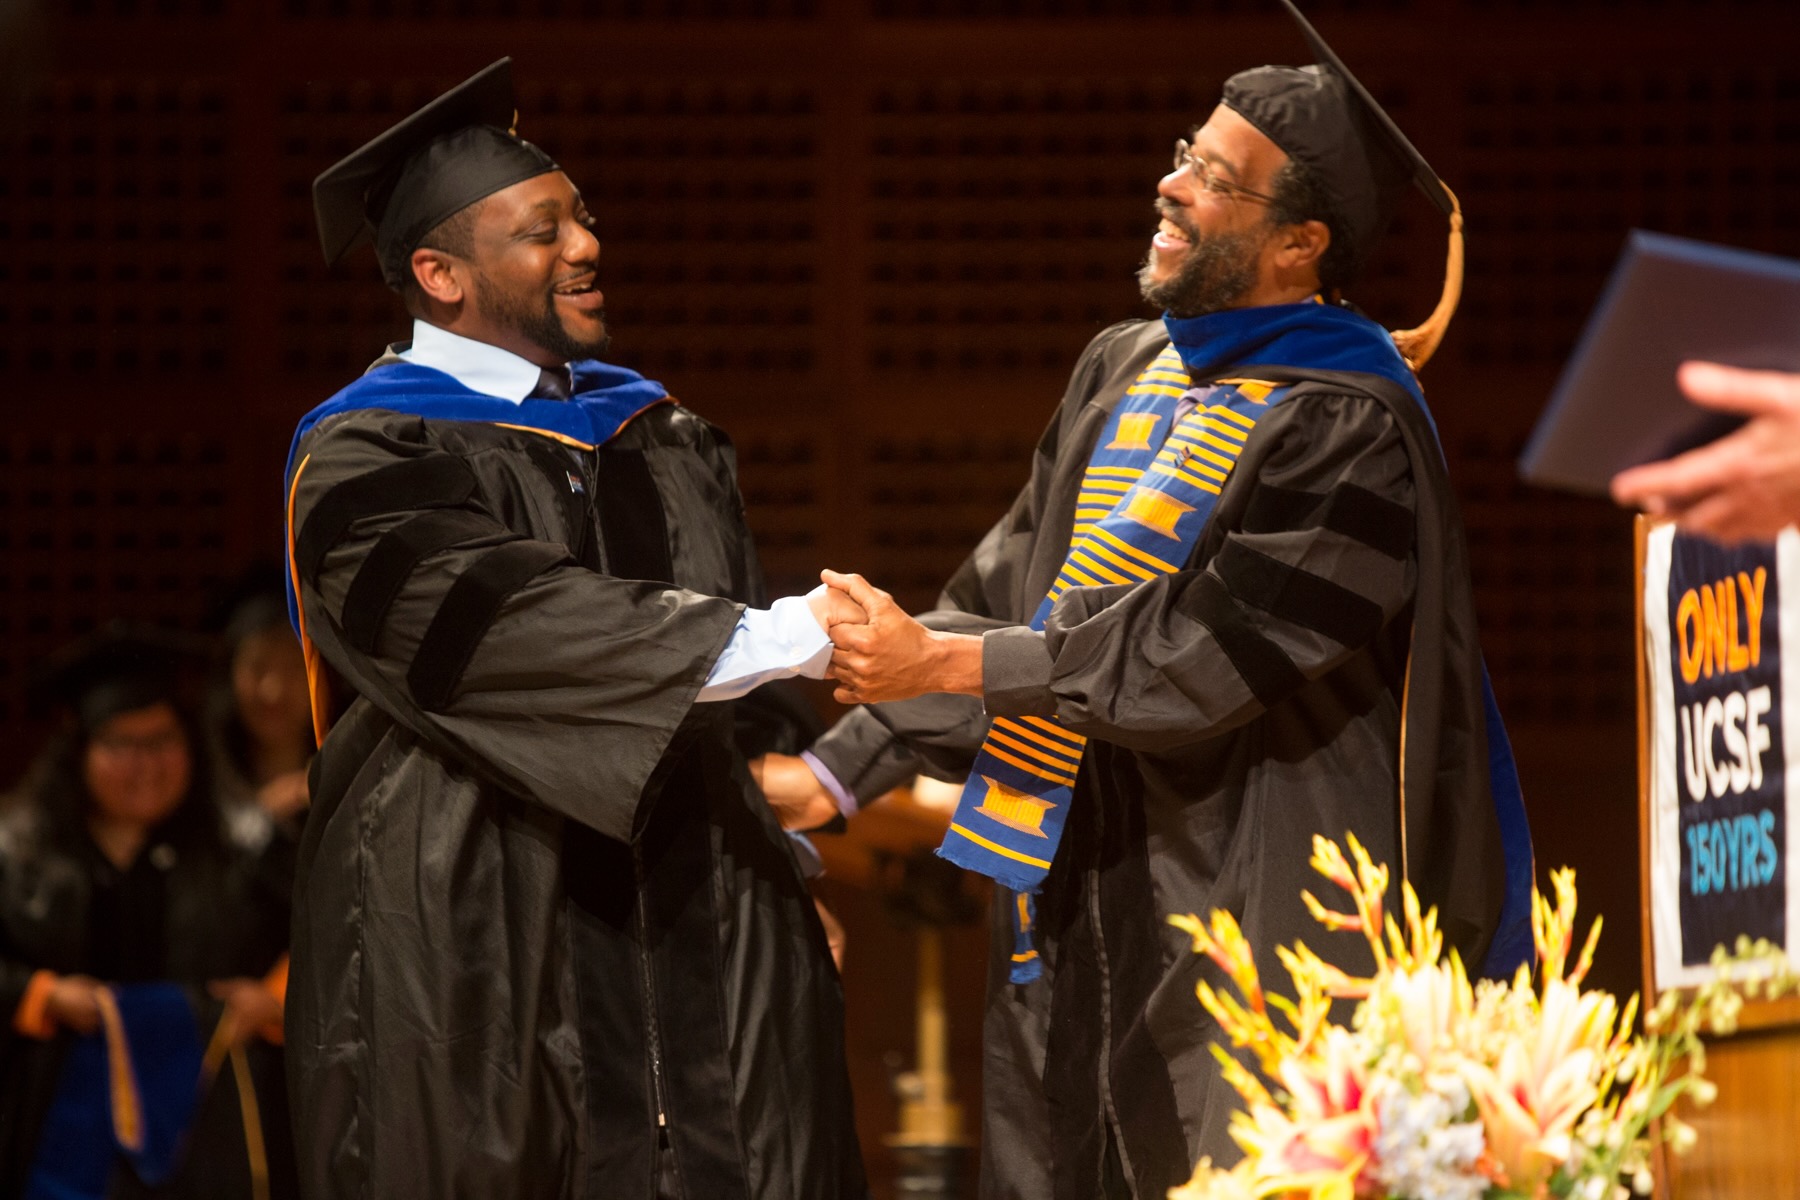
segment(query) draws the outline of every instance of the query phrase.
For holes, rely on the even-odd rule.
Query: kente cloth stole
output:
[[[1137,583],[1179,570],[1192,553],[1256,420],[1292,387],[1246,379],[1224,379],[1195,388],[1174,346],[1170,345],[1136,378],[1102,431],[1086,469],[1077,500],[1071,547],[1055,582],[1029,624],[1041,631],[1055,603],[1069,588]],[[1032,936],[1035,912],[1031,896],[1039,891],[1057,851],[1087,741],[1049,717],[996,718],[976,758],[939,854],[957,865],[988,876],[1014,892],[1015,943],[1011,974],[1015,984],[1038,979],[1043,967]],[[1183,396],[1195,400],[1192,410],[1175,420]]]

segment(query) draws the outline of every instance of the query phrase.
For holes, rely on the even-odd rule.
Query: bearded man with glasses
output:
[[[950,581],[936,611],[914,620],[860,576],[825,575],[869,613],[868,624],[833,629],[839,699],[863,703],[801,758],[764,764],[764,787],[793,826],[851,810],[917,771],[968,780],[941,854],[998,882],[985,1026],[983,1196],[1162,1197],[1205,1154],[1223,1163],[1240,1157],[1227,1132],[1236,1097],[1211,1053],[1220,1035],[1193,998],[1197,981],[1225,982],[1163,918],[1224,908],[1238,917],[1261,963],[1300,936],[1353,975],[1370,970],[1360,938],[1322,938],[1302,901],[1313,837],[1354,835],[1416,889],[1469,967],[1505,975],[1529,955],[1530,840],[1511,756],[1479,653],[1464,539],[1416,371],[1440,341],[1460,287],[1460,215],[1450,191],[1287,0],[1320,65],[1247,70],[1227,81],[1220,107],[1182,143],[1157,189],[1159,221],[1139,283],[1163,319],[1117,324],[1089,345],[1038,448],[1029,485]],[[1421,328],[1392,335],[1341,300],[1412,183],[1451,218],[1450,264],[1439,308]]]

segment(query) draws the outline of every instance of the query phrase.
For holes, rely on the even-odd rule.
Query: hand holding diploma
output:
[[[1695,403],[1711,409],[1747,416],[1746,424],[1720,439],[1679,456],[1623,471],[1612,480],[1612,495],[1622,505],[1639,507],[1651,515],[1672,517],[1682,530],[1724,542],[1772,539],[1782,528],[1800,521],[1800,374],[1745,370],[1702,362],[1686,362],[1679,368],[1678,379],[1682,392]]]

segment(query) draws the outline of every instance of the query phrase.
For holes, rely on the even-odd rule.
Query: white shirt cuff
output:
[[[834,647],[808,605],[809,597],[825,590],[823,584],[807,597],[785,597],[774,602],[769,609],[744,609],[733,633],[696,698],[699,703],[736,699],[768,681],[802,675],[811,678],[824,678]]]

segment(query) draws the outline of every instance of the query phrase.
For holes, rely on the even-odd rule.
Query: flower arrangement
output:
[[[1766,943],[1741,942],[1736,953],[1715,952],[1715,981],[1686,996],[1669,992],[1645,1015],[1643,1036],[1633,1036],[1637,997],[1620,1006],[1608,992],[1582,989],[1602,926],[1598,917],[1572,964],[1577,893],[1571,869],[1552,873],[1554,900],[1535,893],[1532,916],[1538,963],[1505,982],[1471,981],[1454,950],[1446,957],[1434,910],[1423,913],[1410,885],[1403,885],[1400,919],[1383,910],[1390,874],[1351,836],[1348,859],[1337,843],[1315,836],[1312,868],[1351,897],[1352,911],[1330,910],[1308,891],[1302,900],[1327,930],[1361,933],[1374,956],[1374,976],[1354,979],[1301,944],[1276,950],[1293,983],[1294,998],[1264,991],[1247,940],[1230,914],[1170,917],[1229,977],[1235,996],[1200,983],[1198,998],[1236,1047],[1248,1051],[1260,1074],[1218,1045],[1213,1052],[1246,1106],[1233,1119],[1232,1134],[1247,1156],[1228,1171],[1202,1158],[1188,1184],[1169,1191],[1170,1200],[1347,1200],[1376,1197],[1394,1200],[1614,1200],[1651,1191],[1650,1156],[1659,1138],[1678,1152],[1692,1145],[1696,1133],[1669,1111],[1680,1095],[1705,1105],[1717,1090],[1704,1077],[1702,1032],[1734,1029],[1743,994],[1728,979],[1732,968],[1751,968],[1751,994],[1775,995],[1797,984],[1783,957]],[[1359,1000],[1350,1029],[1329,1021],[1336,999]]]

